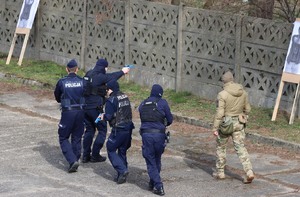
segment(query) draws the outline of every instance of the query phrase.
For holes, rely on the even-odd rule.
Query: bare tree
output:
[[[250,0],[249,2],[251,6],[251,7],[249,11],[249,15],[252,16],[269,19],[273,19],[273,12],[274,8],[275,0]]]
[[[283,18],[285,20],[289,22],[294,22],[296,18],[300,16],[300,0],[275,0],[277,1],[274,8],[274,15],[279,18]]]
[[[220,10],[232,13],[238,13],[240,14],[269,19],[278,19],[289,22],[293,22],[299,17],[300,19],[300,0],[145,0],[148,1],[156,1],[178,5],[181,3],[179,2],[185,3],[190,2],[186,5],[191,5],[201,7],[205,9]],[[111,0],[102,0],[105,1],[113,1]],[[201,2],[201,6],[199,6],[199,2]]]
[[[250,5],[251,3],[251,8],[249,11],[249,15],[263,18],[272,19],[274,18],[283,20],[289,22],[294,22],[296,18],[300,16],[300,0],[249,0]]]

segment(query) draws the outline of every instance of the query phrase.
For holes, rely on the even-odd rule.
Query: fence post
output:
[[[176,53],[177,60],[177,64],[175,82],[175,91],[177,92],[181,90],[182,80],[182,51],[183,45],[182,47],[183,41],[182,43],[183,31],[183,14],[184,4],[182,3],[180,3],[178,13],[177,31],[178,44],[177,45],[177,55]]]
[[[80,60],[80,64],[82,68],[85,72],[86,69],[86,65],[84,64],[86,64],[85,60],[86,52],[86,40],[87,24],[87,0],[84,0],[84,5],[82,15],[83,22],[82,31],[81,48]]]
[[[125,46],[125,64],[129,64],[130,62],[130,45],[129,47],[130,39],[130,18],[131,14],[130,11],[131,13],[130,6],[131,2],[132,1],[129,0],[125,1],[125,28],[124,26],[125,40],[124,42]]]
[[[124,50],[125,59],[125,63],[123,64],[129,64],[131,63],[130,52],[130,26],[131,10],[130,8],[131,2],[132,1],[128,0],[126,1],[125,2],[125,23],[124,30],[125,38],[124,42],[125,46],[124,45],[125,52]],[[129,81],[129,77],[130,76],[126,75],[126,81]]]
[[[40,31],[41,21],[41,7],[39,6],[37,10],[36,17],[36,19],[34,31],[35,38],[34,36],[35,44],[34,49],[35,55],[34,53],[33,58],[38,59],[36,60],[40,60],[40,56],[41,42],[41,35]]]
[[[234,69],[236,81],[239,83],[242,83],[242,79],[241,66],[241,44],[242,38],[241,40],[242,30],[242,19],[243,17],[239,15],[236,15],[237,19],[236,24],[236,34],[235,38],[236,40],[235,49],[236,47],[235,54],[235,71]]]

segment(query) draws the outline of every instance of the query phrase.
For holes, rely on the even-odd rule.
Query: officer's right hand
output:
[[[219,135],[218,131],[216,130],[214,130],[213,133],[214,136],[218,137]]]
[[[130,68],[128,67],[123,67],[122,70],[124,74],[127,74],[130,70]]]

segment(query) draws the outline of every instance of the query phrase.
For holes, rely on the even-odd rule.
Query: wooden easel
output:
[[[6,64],[9,64],[12,56],[15,45],[17,38],[18,34],[25,35],[25,37],[22,48],[19,59],[18,64],[19,65],[23,64],[22,63],[23,58],[25,53],[26,46],[29,38],[30,30],[29,28],[16,28],[10,49],[7,59]]]
[[[291,114],[289,122],[289,124],[293,124],[296,110],[296,104],[299,98],[299,93],[300,77],[299,75],[290,73],[283,72],[280,84],[276,101],[273,112],[272,119],[270,120],[275,121],[277,114],[281,97],[282,95],[284,84],[286,82],[292,83],[296,83],[297,85],[297,89],[296,91],[294,100]]]
[[[272,118],[271,121],[275,121],[277,114],[279,105],[283,90],[284,84],[286,82],[293,83],[297,84],[297,87],[294,99],[293,105],[289,122],[289,124],[293,124],[296,110],[296,105],[298,101],[299,97],[299,90],[300,80],[300,76],[297,72],[297,74],[287,72],[283,72],[282,75],[279,88],[277,97],[273,112]],[[300,29],[299,21],[300,23],[300,18],[297,18],[294,24],[293,32],[290,43],[289,48],[289,50],[287,56],[287,60],[292,46],[293,40],[292,40],[295,33],[296,32],[299,34],[296,34],[300,36],[299,27]]]

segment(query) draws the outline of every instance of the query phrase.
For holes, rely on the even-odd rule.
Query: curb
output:
[[[21,78],[15,75],[14,75],[7,73],[1,73],[0,71],[0,78],[11,79],[11,80],[15,80],[20,83],[26,85],[36,86],[41,87],[50,87],[49,84],[45,84],[31,79]]]
[[[253,132],[255,131],[248,130],[248,132],[246,132],[246,137],[247,137],[254,142],[266,144],[274,146],[283,147],[293,151],[300,152],[300,144],[290,142],[276,138],[272,137],[266,137]],[[178,114],[174,113],[173,116],[176,121],[185,123],[197,126],[200,126],[209,129],[211,128],[211,123],[206,122],[201,120],[199,120],[193,117],[190,117],[182,116]]]
[[[205,121],[200,120],[193,117],[191,117],[183,116],[177,113],[172,113],[173,117],[173,119],[179,122],[187,123],[188,124],[198,126],[207,128],[211,128],[211,123],[209,123]]]
[[[253,141],[260,143],[268,144],[274,146],[283,147],[293,151],[300,152],[300,144],[295,143],[291,142],[290,142],[276,138],[272,137],[268,137],[262,136],[260,135],[255,133],[251,133],[247,132],[246,135],[246,136]]]

